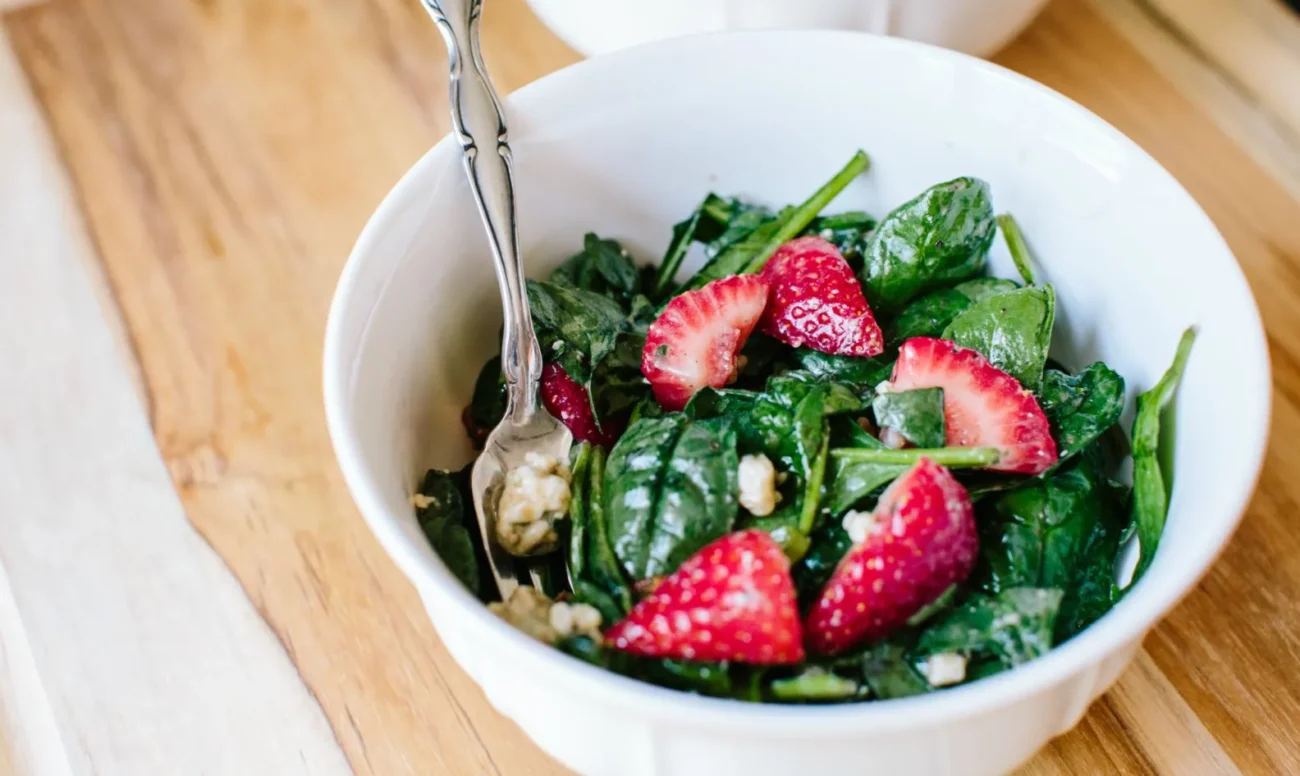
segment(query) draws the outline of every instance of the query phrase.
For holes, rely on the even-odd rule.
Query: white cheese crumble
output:
[[[552,645],[564,638],[574,635],[582,635],[600,640],[602,619],[598,610],[588,604],[578,603],[554,602],[536,588],[520,585],[506,602],[494,602],[489,605],[489,609],[517,629],[538,640]]]
[[[908,443],[906,438],[898,431],[891,427],[882,427],[880,431],[879,438],[881,442],[886,448],[893,449],[902,449],[906,447]]]
[[[565,517],[569,506],[570,496],[569,471],[554,457],[529,452],[526,456],[524,464],[507,472],[499,503],[495,526],[498,540],[503,548],[515,555],[527,555],[553,550],[559,541],[554,522]]]
[[[873,513],[851,510],[844,515],[841,524],[853,543],[858,544],[863,543],[877,521]]]
[[[410,503],[417,509],[424,509],[435,503],[435,499],[421,493],[415,493],[410,498]]]
[[[932,655],[919,666],[927,681],[934,687],[940,687],[960,683],[965,679],[967,662],[966,656],[953,652],[946,652]]]
[[[766,516],[774,511],[778,498],[776,487],[776,473],[772,461],[763,454],[743,456],[739,463],[738,471],[739,493],[739,503],[754,516]]]

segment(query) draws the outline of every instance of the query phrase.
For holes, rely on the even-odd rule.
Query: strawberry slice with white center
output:
[[[805,657],[795,591],[788,560],[778,544],[765,531],[751,529],[729,534],[707,545],[654,587],[653,591],[633,607],[628,616],[605,632],[606,643],[621,651],[648,657],[706,661],[726,660],[759,665],[782,665],[800,663]]]
[[[714,280],[701,288],[673,298],[649,328],[643,353],[642,372],[650,383],[657,401],[666,409],[675,411],[683,408],[695,392],[707,385],[719,389],[735,379],[737,370],[737,355],[760,318],[767,300],[768,284],[758,275],[740,275]]]
[[[856,526],[859,540],[842,559],[811,610],[806,623],[807,644],[813,652],[835,655],[863,643],[886,637],[952,585],[965,579],[972,571],[979,549],[973,509],[967,493],[947,469],[925,457],[887,487],[870,516],[850,512],[849,516],[866,518],[866,526]]]
[[[937,387],[942,388],[947,446],[998,448],[1000,460],[987,468],[1002,471],[1029,474],[1042,473],[1058,460],[1058,452],[1047,418],[1034,395],[1011,376],[994,366],[981,353],[938,338],[920,337],[906,340],[900,348],[888,389],[898,391]]]
[[[780,246],[763,268],[762,276],[771,286],[769,303],[760,323],[762,332],[795,347],[804,346],[830,354],[863,357],[872,357],[884,351],[883,336],[852,269],[836,247],[821,237],[807,236],[791,240]]]

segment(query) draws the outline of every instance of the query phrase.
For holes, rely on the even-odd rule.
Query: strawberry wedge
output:
[[[981,353],[942,339],[919,337],[904,341],[887,390],[900,391],[936,387],[943,389],[946,442],[948,446],[998,448],[1000,460],[987,468],[1001,471],[1028,474],[1040,474],[1058,460],[1058,454],[1048,421],[1036,398],[1014,378],[991,364]]]
[[[837,654],[869,641],[886,637],[952,585],[965,579],[972,570],[979,550],[973,508],[965,490],[944,467],[924,458],[892,483],[882,495],[874,512],[867,516],[849,512],[850,519],[863,518],[865,522],[849,532],[857,541],[838,565],[809,614],[805,629],[809,649],[820,654]]]
[[[599,426],[592,408],[588,392],[584,386],[574,380],[558,363],[549,362],[544,365],[539,386],[542,402],[548,412],[569,428],[575,441],[584,441],[607,447],[614,443],[615,436]]]
[[[795,347],[804,346],[829,354],[863,357],[875,356],[883,352],[883,336],[851,267],[834,245],[819,237],[805,236],[784,243],[764,266],[762,276],[770,286],[770,300],[759,326],[764,333]]]
[[[714,280],[701,288],[673,298],[649,328],[642,358],[642,370],[661,406],[674,411],[682,409],[696,391],[707,386],[719,388],[734,380],[737,372],[737,355],[759,320],[767,300],[768,285],[760,276],[742,275]]]
[[[703,548],[662,581],[621,620],[606,632],[605,641],[616,649],[641,656],[706,661],[728,660],[758,665],[783,665],[801,662],[805,655],[789,562],[779,545],[763,530],[750,529],[724,536]]]

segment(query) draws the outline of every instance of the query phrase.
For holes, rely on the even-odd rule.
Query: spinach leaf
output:
[[[1018,289],[1014,282],[997,278],[975,278],[949,288],[943,288],[915,299],[902,310],[887,331],[887,343],[893,346],[913,337],[938,337],[956,317],[976,302],[988,297]]]
[[[672,231],[672,237],[654,277],[651,293],[655,300],[662,300],[668,297],[675,286],[675,277],[693,242],[709,242],[720,238],[733,220],[738,218],[742,213],[758,213],[760,217],[766,216],[766,211],[760,208],[748,207],[736,200],[724,200],[711,192],[687,220],[674,224]]]
[[[548,283],[588,291],[613,298],[625,304],[639,290],[640,280],[638,271],[625,250],[616,240],[601,239],[593,233],[587,233],[584,237],[584,246],[582,251],[568,259],[549,276]]]
[[[992,592],[1022,587],[1069,588],[1074,584],[1089,539],[1106,518],[1108,484],[1093,455],[1084,455],[1044,479],[1032,479],[1024,486],[980,503],[977,511],[980,536],[980,562],[975,576],[981,587]]]
[[[1108,480],[1104,483],[1102,499],[1103,505],[1099,519],[1078,556],[1077,571],[1071,586],[1066,589],[1056,625],[1056,642],[1060,643],[1072,637],[1104,615],[1119,598],[1120,592],[1115,580],[1116,559],[1121,546],[1127,507],[1128,493],[1125,487]]]
[[[862,673],[874,696],[881,699],[901,698],[930,692],[932,689],[928,683],[907,659],[906,649],[902,644],[886,641],[870,647],[857,656]]]
[[[1101,362],[1096,362],[1073,376],[1054,369],[1046,369],[1039,395],[1039,402],[1050,423],[1057,444],[1059,461],[1063,461],[1088,447],[1119,420],[1124,407],[1125,395],[1125,383],[1123,378]]]
[[[603,624],[611,624],[623,618],[630,607],[625,607],[615,598],[598,585],[580,577],[572,582],[574,598],[577,602],[589,604],[600,612]]]
[[[950,607],[958,593],[958,584],[955,583],[948,588],[906,620],[908,626],[917,627]]]
[[[634,580],[645,579],[649,542],[653,531],[656,512],[665,477],[665,465],[687,421],[682,415],[668,415],[660,418],[641,419],[627,429],[610,453],[604,479],[604,504],[611,547],[622,566]]]
[[[571,588],[576,589],[576,582],[584,577],[586,570],[588,520],[589,507],[588,500],[590,491],[589,472],[592,445],[585,443],[578,443],[574,447],[570,486],[568,550],[566,554],[566,569]]]
[[[797,207],[784,209],[775,219],[763,223],[741,240],[728,245],[709,261],[687,284],[686,289],[698,288],[715,279],[737,274],[758,272],[779,246],[801,233],[819,212],[857,176],[867,169],[869,161],[865,152],[858,150],[842,169],[808,199]]]
[[[1178,345],[1173,363],[1153,388],[1139,395],[1132,432],[1133,481],[1131,521],[1135,524],[1140,548],[1139,560],[1133,579],[1134,583],[1143,575],[1154,557],[1167,517],[1169,493],[1159,458],[1160,452],[1161,414],[1173,398],[1184,371],[1195,337],[1195,329],[1189,328],[1183,334]]]
[[[992,655],[1008,666],[1019,665],[1047,653],[1053,645],[1053,631],[1063,592],[1055,589],[1021,587],[1005,590],[993,596],[975,596],[965,603],[951,610],[922,632],[916,647],[917,656],[922,658],[939,653],[956,652],[971,656]]]
[[[644,345],[644,335],[621,331],[615,338],[615,346],[596,366],[588,388],[594,416],[603,431],[609,423],[621,424],[622,419],[641,401],[651,396],[651,389],[641,370],[641,356]]]
[[[507,388],[504,376],[501,370],[501,360],[499,356],[494,356],[485,363],[476,380],[471,400],[462,416],[462,422],[473,446],[477,449],[481,449],[488,436],[504,416],[507,402]]]
[[[819,666],[807,666],[798,673],[790,677],[774,680],[770,685],[770,694],[774,700],[785,702],[815,702],[840,701],[864,695],[864,688],[855,680],[837,675]]]
[[[831,480],[828,496],[828,509],[832,516],[838,517],[909,469],[910,464],[884,463],[869,461],[858,461],[833,455],[830,460]],[[886,446],[855,423],[844,418],[837,418],[832,420],[832,441],[836,449],[866,449],[885,450]]]
[[[476,518],[465,508],[468,501],[467,483],[460,473],[430,468],[423,479],[419,492],[422,499],[418,499],[417,520],[431,546],[451,572],[474,594],[482,597],[485,591],[480,574],[481,562],[487,561],[478,540]]]
[[[689,419],[698,420],[721,417],[729,418],[737,422],[746,417],[752,412],[759,395],[751,391],[736,389],[715,389],[711,387],[704,387],[694,394],[682,411]]]
[[[827,354],[805,347],[801,347],[794,350],[794,356],[804,371],[817,378],[842,384],[853,387],[860,395],[873,392],[876,385],[889,378],[895,360],[893,355],[885,354],[869,358]]]
[[[893,429],[917,447],[932,448],[942,447],[945,442],[945,426],[942,388],[926,388],[917,390],[883,393],[876,396],[872,405],[878,427]]]
[[[989,297],[975,303],[951,322],[941,336],[960,345],[983,353],[993,365],[1013,376],[1026,388],[1037,390],[1041,382],[1055,318],[1055,294],[1049,284],[1041,288],[1024,288]]]
[[[830,578],[836,567],[852,545],[852,541],[839,521],[832,521],[823,526],[812,534],[808,550],[792,567],[792,576],[801,602],[807,605],[813,601]]]
[[[1022,233],[1013,217],[1009,213],[997,216],[996,221],[1001,230],[1016,268],[1027,286],[1035,286],[1035,277],[1028,247]]]
[[[545,360],[556,360],[574,380],[585,385],[590,382],[596,366],[617,347],[619,334],[625,330],[627,316],[616,301],[591,291],[560,285],[527,280],[527,291],[534,324]]]
[[[625,614],[632,608],[632,594],[611,543],[605,500],[606,453],[600,446],[593,446],[590,451],[585,498],[589,512],[586,518],[585,565],[590,581],[610,597],[621,614]],[[584,600],[596,606],[597,602],[584,595]],[[584,592],[575,585],[575,592],[582,596]],[[607,618],[606,622],[612,622],[614,618]]]
[[[895,313],[918,294],[977,276],[983,271],[994,235],[995,223],[988,183],[974,178],[959,178],[932,187],[894,210],[882,220],[867,246],[862,278],[869,303],[878,315]]]
[[[853,267],[859,268],[869,239],[877,224],[877,220],[868,213],[861,211],[848,211],[843,213],[819,216],[812,221],[805,230],[804,234],[815,235],[833,244]]]
[[[724,662],[687,661],[638,657],[609,648],[586,636],[572,636],[561,641],[557,646],[567,654],[607,670],[664,687],[715,697],[741,697],[749,691],[733,679],[732,673],[741,674],[740,667]]]
[[[736,432],[726,420],[691,421],[679,414],[657,419],[641,420],[626,432],[611,452],[605,477],[606,491],[605,504],[615,553],[629,575],[637,580],[671,572],[688,556],[731,529],[738,509]]]

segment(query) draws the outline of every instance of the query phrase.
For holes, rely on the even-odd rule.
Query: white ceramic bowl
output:
[[[1048,0],[652,0],[527,0],[538,17],[556,34],[577,51],[590,56],[667,38],[699,33],[755,29],[842,29],[892,35],[942,46],[978,56],[989,56],[1004,46],[1040,12]]]
[[[1101,357],[1126,377],[1131,395],[1152,385],[1168,364],[1183,327],[1201,327],[1177,402],[1176,468],[1168,527],[1152,568],[1118,606],[1086,632],[1032,664],[971,685],[904,700],[823,707],[750,705],[674,692],[605,673],[530,640],[493,616],[456,582],[422,537],[407,501],[426,466],[461,466],[471,454],[458,422],[478,368],[497,344],[498,300],[490,260],[453,141],[442,140],[397,184],[365,228],[340,281],[328,324],[324,371],[329,428],[347,484],[374,533],[418,590],[442,639],[493,704],[555,757],[583,774],[705,776],[781,774],[989,774],[1007,771],[1075,722],[1126,666],[1146,633],[1201,577],[1233,532],[1256,480],[1266,442],[1270,399],[1269,367],[1259,316],[1239,268],[1213,225],[1176,181],[1133,143],[1076,104],[1014,73],[958,54],[900,40],[830,32],[730,33],[668,41],[581,63],[525,87],[506,100],[515,152],[522,241],[533,274],[541,275],[577,248],[585,230],[620,239],[639,257],[658,258],[674,224],[710,190],[742,193],[778,205],[803,199],[860,147],[871,153],[874,167],[831,206],[884,212],[933,183],[965,173],[989,180],[998,208],[1016,214],[1060,300],[1054,352],[1077,367]],[[1011,269],[1000,242],[993,262],[1000,275]]]

